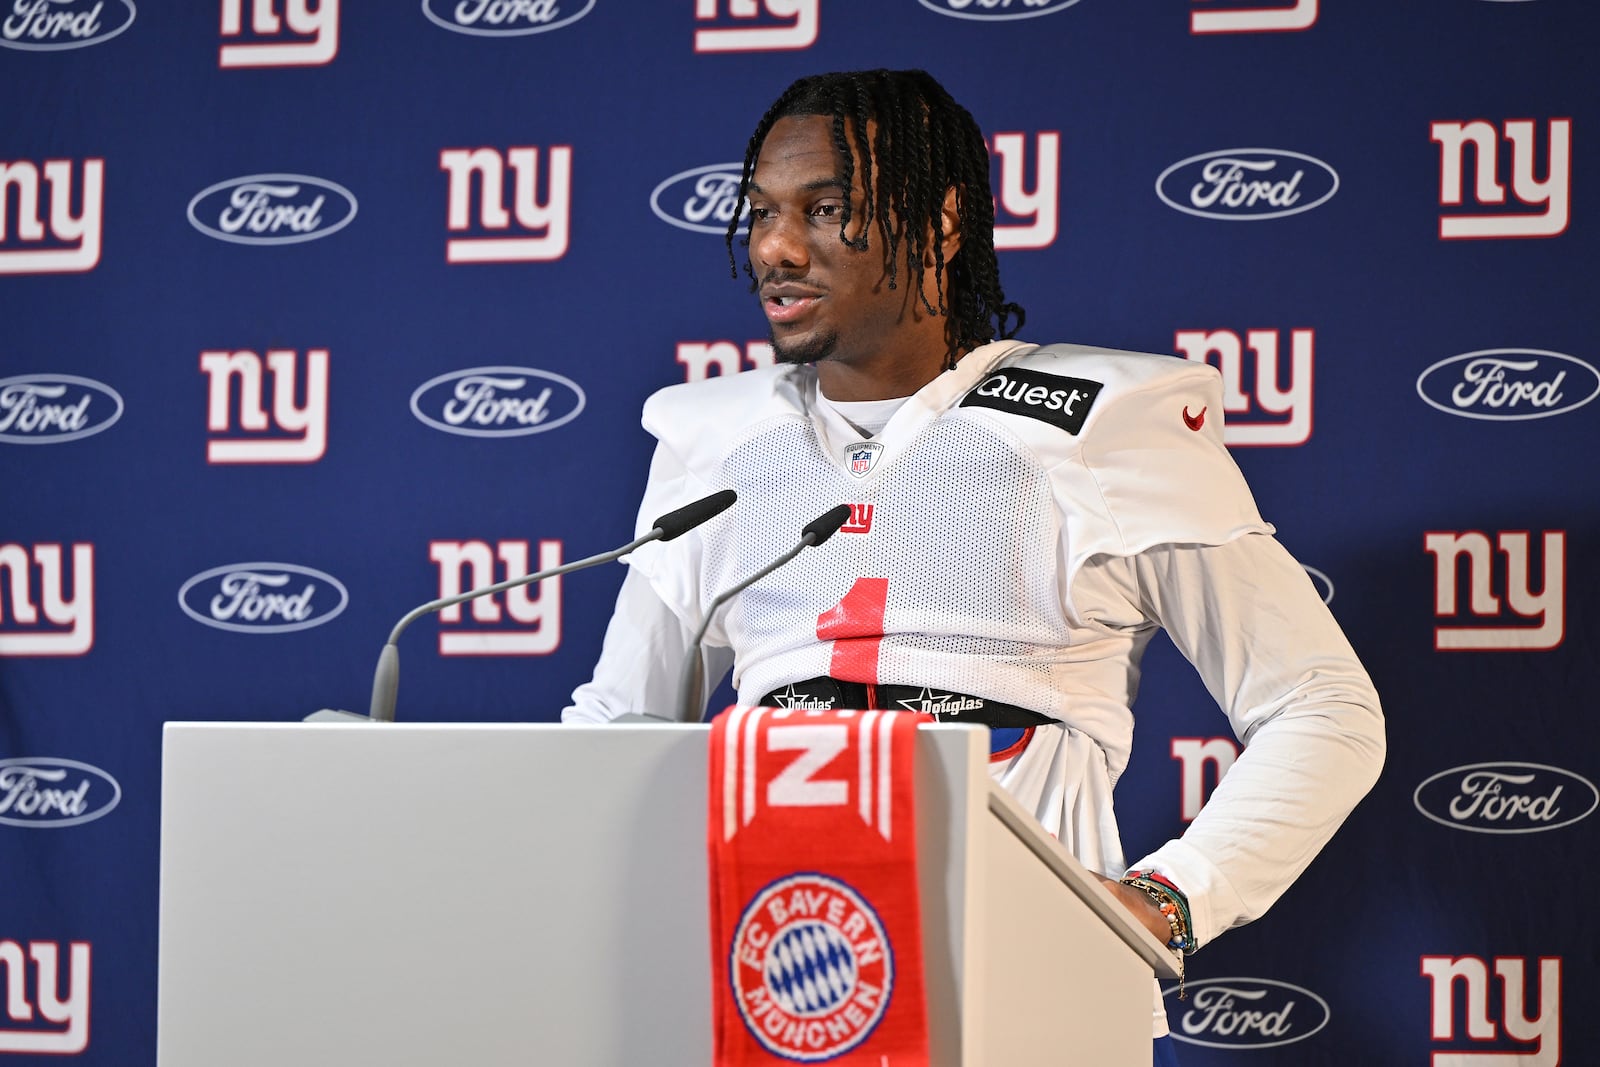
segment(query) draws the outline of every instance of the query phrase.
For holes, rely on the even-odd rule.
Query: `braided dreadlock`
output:
[[[867,250],[873,222],[885,246],[889,286],[895,289],[901,242],[906,242],[906,260],[915,266],[913,283],[922,294],[927,254],[932,251],[937,309],[921,296],[928,313],[945,316],[948,370],[965,351],[999,337],[1012,338],[1026,319],[1022,307],[1004,300],[993,243],[994,214],[986,144],[974,118],[927,72],[876,70],[817,75],[796,80],[763,115],[745,152],[736,210],[725,237],[735,278],[739,270],[733,249],[758,153],[778,119],[800,116],[832,117],[834,142],[848,189],[859,158],[866,196],[860,237],[847,238],[853,207],[847,200],[841,212],[840,241],[859,251]],[[947,264],[940,241],[943,202],[949,189],[955,188],[961,233],[961,245]],[[875,134],[869,146],[869,119],[875,123]],[[744,270],[756,283],[748,261]]]

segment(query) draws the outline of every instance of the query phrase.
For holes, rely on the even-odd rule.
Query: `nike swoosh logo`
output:
[[[1207,408],[1204,406],[1199,414],[1191,416],[1187,404],[1182,413],[1184,422],[1191,431],[1200,431],[1204,424]]]

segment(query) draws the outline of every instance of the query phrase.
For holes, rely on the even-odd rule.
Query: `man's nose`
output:
[[[751,241],[751,253],[758,266],[765,268],[777,268],[802,269],[809,265],[809,250],[799,223],[780,214],[755,230]]]

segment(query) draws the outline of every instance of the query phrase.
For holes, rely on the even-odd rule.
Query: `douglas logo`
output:
[[[244,633],[276,633],[296,631],[322,625],[340,614],[348,603],[348,594],[343,584],[323,572],[293,564],[277,563],[243,563],[214,568],[190,578],[179,590],[178,599],[183,611],[200,623],[220,629]]]
[[[1269,1048],[1301,1041],[1320,1031],[1330,1021],[1331,1013],[1326,1000],[1304,988],[1268,979],[1235,977],[1211,979],[1188,983],[1189,997],[1176,1005],[1183,1010],[1171,1027],[1172,1036],[1179,1041],[1215,1048]],[[1177,986],[1163,991],[1169,997],[1177,991]]]
[[[581,413],[587,401],[583,390],[568,378],[551,372],[523,367],[486,367],[455,371],[428,380],[413,393],[410,403],[413,414],[423,423],[442,431],[466,436],[485,437],[521,436],[547,431],[569,423]]]
[[[1595,785],[1579,775],[1552,766],[1514,762],[1472,764],[1443,771],[1425,780],[1414,792],[1414,804],[1425,817],[1452,828],[1479,833],[1518,834],[1557,829],[1576,823],[1595,811],[1600,795]]]
[[[59,828],[82,824],[104,816],[117,806],[121,796],[120,786],[111,775],[86,763],[50,757],[0,759],[0,824],[33,828]]]
[[[256,245],[297,243],[325,237],[348,225],[357,213],[357,199],[346,188],[320,178],[289,174],[265,174],[237,178],[212,185],[195,196],[188,205],[188,219],[193,226],[210,237],[235,243]]]
[[[724,235],[735,212],[742,169],[742,162],[702,166],[675,174],[656,186],[650,197],[651,210],[662,220],[674,226],[691,231]],[[747,223],[748,211],[748,205],[740,218],[741,228]]]
[[[1232,221],[1272,219],[1308,211],[1331,199],[1339,187],[1339,177],[1331,166],[1311,156],[1278,149],[1251,148],[1214,151],[1185,159],[1164,170],[1155,183],[1159,199],[1176,210],[1202,217]]]
[[[1023,19],[1056,13],[1075,4],[1079,0],[918,0],[922,5],[938,13],[957,18],[992,21]]]
[[[123,402],[119,394],[108,386],[91,379],[65,375],[26,375],[0,379],[0,442],[28,444],[51,444],[83,438],[106,430],[122,416]]]
[[[1556,352],[1527,349],[1492,349],[1466,353],[1434,363],[1419,376],[1416,387],[1419,396],[1431,406],[1454,415],[1484,420],[1507,421],[1543,418],[1573,411],[1600,395],[1600,370],[1579,359]]]
[[[51,51],[86,47],[103,43],[124,32],[136,18],[136,11],[132,0],[10,0],[10,11],[0,24],[0,46],[22,50]]]
[[[423,0],[422,11],[435,24],[454,32],[483,36],[515,36],[539,33],[562,28],[581,18],[593,9],[596,0],[580,0],[568,4],[560,0]]]

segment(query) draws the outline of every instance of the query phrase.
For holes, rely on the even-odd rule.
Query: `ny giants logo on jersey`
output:
[[[296,174],[274,173],[233,178],[207,187],[191,199],[186,214],[191,225],[205,235],[226,242],[249,245],[273,245],[298,243],[326,237],[350,224],[359,209],[354,195],[345,187],[317,177]]]
[[[1175,351],[1189,360],[1218,366],[1224,381],[1224,407],[1227,417],[1222,440],[1229,446],[1297,446],[1306,443],[1312,432],[1313,369],[1315,334],[1313,329],[1292,330],[1287,369],[1280,359],[1281,330],[1248,330],[1242,341],[1239,334],[1228,330],[1179,330],[1175,335]]]
[[[567,145],[548,148],[545,198],[541,203],[537,192],[540,170],[540,148],[522,146],[509,148],[445,149],[440,152],[440,168],[448,174],[448,200],[447,229],[452,233],[480,232],[477,236],[450,237],[446,243],[446,260],[453,264],[551,261],[563,257],[568,247],[571,206],[572,149]],[[508,212],[505,201],[507,167],[513,175],[512,207]],[[477,192],[476,226],[472,209],[474,188]]]
[[[775,354],[769,341],[753,340],[745,342],[742,350],[736,342],[721,340],[711,342],[693,341],[679,342],[676,347],[676,360],[684,369],[684,380],[688,382],[703,381],[710,377],[728,375],[751,369],[767,368],[775,365]]]
[[[1240,148],[1207,152],[1177,162],[1161,173],[1155,185],[1159,199],[1176,210],[1200,217],[1229,221],[1254,221],[1274,219],[1309,211],[1333,198],[1339,186],[1339,177],[1332,167],[1317,158],[1297,152],[1268,148]]]
[[[12,444],[52,444],[75,440],[102,432],[119,420],[124,407],[122,398],[113,388],[91,379],[67,375],[37,374],[0,379],[0,442]]]
[[[1326,1027],[1332,1015],[1326,1000],[1307,989],[1286,982],[1250,977],[1204,979],[1187,984],[1188,1000],[1176,1001],[1168,1012],[1172,1035],[1177,1041],[1214,1048],[1272,1048],[1305,1040]],[[1174,997],[1180,987],[1174,986],[1163,990],[1163,997]]]
[[[1194,0],[1196,7],[1191,14],[1191,34],[1282,32],[1302,31],[1308,29],[1316,22],[1318,15],[1318,0],[1296,0],[1292,4],[1275,3],[1241,6],[1236,3],[1220,6],[1225,0]]]
[[[264,358],[251,350],[211,350],[200,353],[199,370],[208,377],[207,462],[211,464],[256,464],[307,463],[319,461],[327,450],[329,358],[327,349],[309,349],[305,352],[303,403],[296,403],[299,357],[295,350],[269,350]],[[271,412],[264,405],[264,377],[269,370],[273,379]]]
[[[136,11],[133,0],[11,0],[11,10],[0,24],[0,47],[37,51],[52,51],[81,48],[103,43],[123,33],[134,22]]]
[[[326,572],[294,564],[274,562],[255,562],[218,566],[189,578],[179,589],[178,598],[181,609],[194,620],[211,628],[252,635],[294,632],[322,625],[339,616],[348,604],[348,592],[342,583]]]
[[[77,541],[70,546],[70,576],[61,544],[43,543],[29,547],[12,543],[0,543],[0,657],[47,656],[75,656],[87,653],[94,644],[94,545]],[[70,599],[65,594],[69,576],[73,593]]]
[[[91,942],[73,941],[64,948],[58,941],[21,941],[0,939],[0,968],[5,975],[4,1025],[0,1025],[0,1053],[72,1055],[83,1052],[88,1046],[91,990]],[[63,980],[68,995],[62,999]]]
[[[596,0],[578,0],[574,2],[559,0],[423,0],[423,13],[434,23],[448,30],[469,35],[502,37],[535,34],[562,28],[580,19],[594,8]]]
[[[1539,957],[1537,964],[1539,991],[1530,995],[1528,981],[1529,957],[1496,957],[1491,961],[1480,956],[1421,956],[1420,973],[1430,984],[1432,1067],[1506,1067],[1515,1063],[1534,1067],[1557,1067],[1561,1062],[1561,957]],[[1498,1023],[1490,1016],[1494,984],[1490,979],[1491,967],[1501,989]],[[1439,1045],[1467,1046],[1467,1051],[1439,1049]],[[1464,1024],[1465,1035],[1456,1036],[1459,1024]],[[1488,1042],[1498,1047],[1493,1050],[1484,1047]]]
[[[1542,350],[1509,348],[1474,351],[1442,360],[1425,369],[1417,380],[1417,393],[1427,404],[1447,413],[1473,419],[1511,421],[1544,418],[1573,411],[1600,395],[1600,371],[1586,361],[1561,353]]]
[[[243,12],[248,0],[221,0],[220,35],[224,42],[219,47],[218,62],[221,69],[312,66],[328,64],[338,53],[340,0],[249,0],[250,18],[246,25]]]
[[[843,534],[867,534],[871,532],[875,511],[875,505],[870,503],[849,503],[850,517],[837,531]]]
[[[1076,4],[1079,0],[918,0],[924,7],[949,17],[980,21],[1004,21],[1030,18],[1057,13]]]
[[[1438,531],[1425,533],[1424,546],[1435,562],[1435,615],[1441,619],[1473,618],[1497,621],[1467,625],[1435,625],[1435,650],[1546,650],[1558,647],[1564,638],[1565,531],[1545,531],[1542,543],[1543,571],[1540,592],[1533,592],[1530,581],[1530,533],[1525,531],[1501,532],[1493,542],[1488,534],[1479,532]],[[1464,611],[1458,596],[1463,559],[1467,594]],[[1504,560],[1503,581],[1496,581],[1496,560]],[[1507,617],[1503,604],[1508,603],[1514,617]]]
[[[103,217],[104,160],[96,158],[82,160],[78,214],[73,213],[74,161],[65,159],[46,160],[41,167],[30,161],[0,161],[0,275],[81,272],[93,269],[100,260]],[[40,208],[48,200],[48,216]]]
[[[440,627],[438,649],[440,656],[526,656],[551,654],[560,646],[562,625],[561,600],[562,578],[558,575],[531,586],[521,586],[439,611]],[[458,541],[437,540],[429,543],[429,559],[438,566],[439,599],[562,565],[563,543],[559,540],[539,540],[536,567],[530,567],[531,546],[527,540],[501,540],[493,544],[480,540]],[[464,624],[463,605],[470,611],[471,624]],[[502,564],[502,573],[496,576],[495,558]]]
[[[1588,817],[1600,803],[1600,790],[1585,777],[1559,768],[1535,763],[1499,762],[1459,766],[1436,774],[1421,783],[1414,792],[1414,805],[1423,816],[1454,829],[1487,834],[1523,834],[1563,828]]]
[[[1466,148],[1472,146],[1475,171],[1471,204],[1483,210],[1470,213],[1440,212],[1438,233],[1441,239],[1494,239],[1552,237],[1566,232],[1570,215],[1571,159],[1571,118],[1555,118],[1547,121],[1543,180],[1535,176],[1538,129],[1537,120],[1508,120],[1503,123],[1503,140],[1509,147],[1502,151],[1501,131],[1488,121],[1436,121],[1430,124],[1430,139],[1440,147],[1440,205],[1446,209],[1463,206]],[[1506,188],[1500,179],[1502,156],[1507,157],[1511,190],[1524,209],[1506,210]]]
[[[525,367],[483,367],[450,372],[427,381],[412,394],[410,405],[414,416],[432,428],[457,435],[477,437],[523,436],[552,430],[576,419],[586,405],[586,395],[578,384],[556,373]]]
[[[0,760],[0,824],[36,829],[72,827],[101,818],[117,806],[121,797],[120,785],[111,775],[89,764],[55,757],[14,757]]]
[[[694,52],[699,53],[787,51],[809,48],[818,37],[820,0],[695,0]]]
[[[996,223],[994,229],[994,247],[998,250],[1020,250],[1044,248],[1052,244],[1058,235],[1059,199],[1060,137],[1059,131],[1041,131],[1034,136],[1032,148],[1034,179],[1030,191],[1027,179],[1029,144],[1028,135],[1019,132],[997,133],[992,140],[996,195]]]

